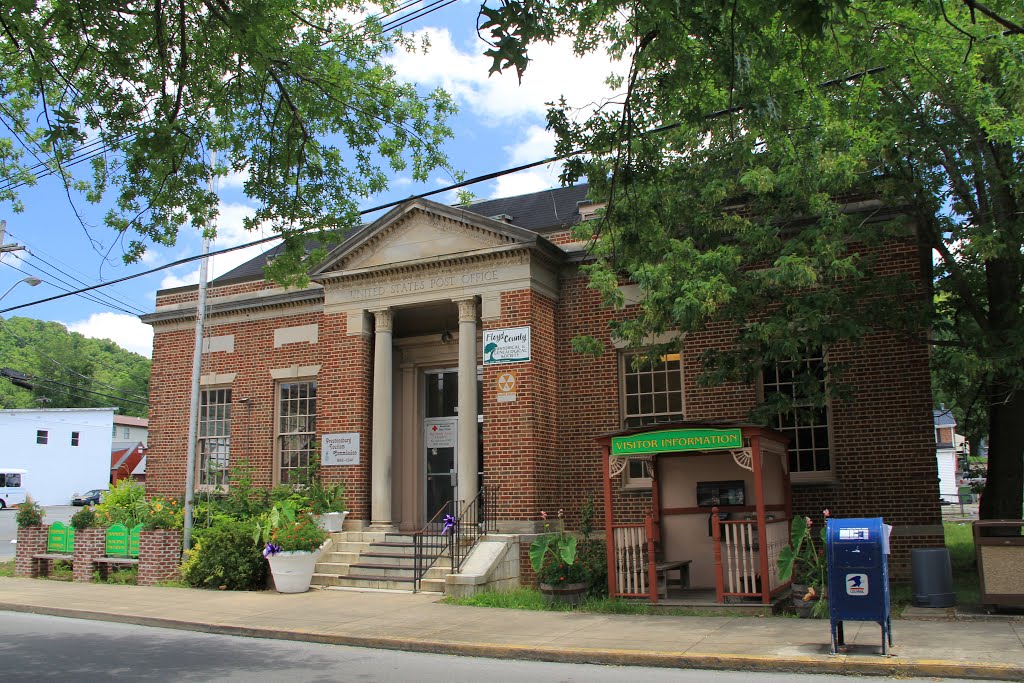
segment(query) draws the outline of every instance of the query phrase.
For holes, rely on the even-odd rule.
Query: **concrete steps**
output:
[[[356,531],[332,533],[332,546],[321,557],[316,567],[311,584],[319,586],[360,588],[367,589],[412,591],[415,584],[415,549],[413,537],[407,534]],[[451,571],[449,557],[440,558],[426,573],[420,585],[421,592],[444,593],[445,578]]]

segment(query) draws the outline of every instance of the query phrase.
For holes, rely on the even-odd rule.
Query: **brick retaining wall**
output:
[[[140,533],[139,546],[139,564],[137,584],[141,586],[154,585],[161,582],[175,580],[179,577],[179,570],[181,561],[182,535],[181,530],[145,530]]]

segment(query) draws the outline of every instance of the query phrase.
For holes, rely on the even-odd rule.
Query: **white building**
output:
[[[121,415],[114,415],[113,419],[112,436],[112,442],[122,442],[141,443],[148,446],[148,419]]]
[[[42,505],[68,505],[74,493],[107,488],[110,475],[111,441],[114,408],[68,408],[64,409],[24,409],[0,410],[0,432],[3,436],[4,444],[0,458],[0,468],[25,468],[24,487],[30,496]]]

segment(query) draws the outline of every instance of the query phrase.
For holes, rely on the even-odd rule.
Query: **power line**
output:
[[[71,292],[74,286],[69,283],[58,274],[46,268],[33,263],[27,263],[23,258],[22,261],[26,267],[26,271],[6,261],[0,261],[0,263],[20,272],[31,272],[34,270],[36,274],[41,275],[43,280],[52,286],[65,292]],[[133,316],[140,314],[135,311],[131,311],[87,293],[78,295],[82,298],[102,306],[114,309]],[[66,286],[61,286],[58,282]]]
[[[114,396],[100,392],[94,391],[80,386],[68,384],[54,380],[33,375],[28,375],[30,381],[49,383],[69,389],[99,396],[124,403],[130,403],[148,407],[148,402],[143,402],[121,397]],[[40,387],[45,389],[48,387]]]
[[[57,274],[53,276],[69,287],[86,286],[91,284],[66,271],[67,270],[47,261],[26,244],[26,251],[30,257],[44,266],[35,265],[38,269],[44,267],[56,272]],[[102,295],[106,301],[96,301],[96,302],[126,313],[133,315],[145,313],[144,309],[132,303],[120,299],[109,293],[104,292]],[[73,284],[60,276],[65,276],[78,284]],[[126,307],[135,310],[127,310]]]

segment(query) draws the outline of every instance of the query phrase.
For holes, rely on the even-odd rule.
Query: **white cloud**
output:
[[[562,166],[561,162],[555,162],[516,173],[502,176],[496,180],[491,198],[512,196],[545,190],[559,185],[558,177]],[[519,142],[503,147],[508,159],[508,166],[512,167],[532,162],[552,156],[555,142],[555,134],[537,125],[528,126]]]
[[[527,117],[543,116],[547,109],[546,103],[556,101],[564,95],[569,105],[581,108],[605,100],[613,94],[604,81],[613,72],[625,73],[625,67],[620,63],[613,63],[600,49],[581,58],[572,53],[572,38],[561,38],[550,44],[542,43],[531,45],[531,62],[520,84],[512,71],[487,77],[491,60],[483,55],[483,43],[477,40],[464,51],[454,44],[449,29],[429,27],[417,32],[416,37],[428,34],[431,46],[427,54],[402,52],[396,53],[390,60],[400,79],[430,87],[441,86],[483,119],[483,123],[496,126]]]
[[[152,348],[153,330],[151,326],[143,323],[135,316],[126,314],[107,312],[93,313],[85,320],[65,325],[71,332],[77,332],[87,337],[99,339],[109,339],[123,348],[147,357],[151,356]]]
[[[174,274],[169,274],[165,275],[160,284],[158,289],[171,289],[190,285],[194,285],[198,283],[198,271],[179,276]]]

